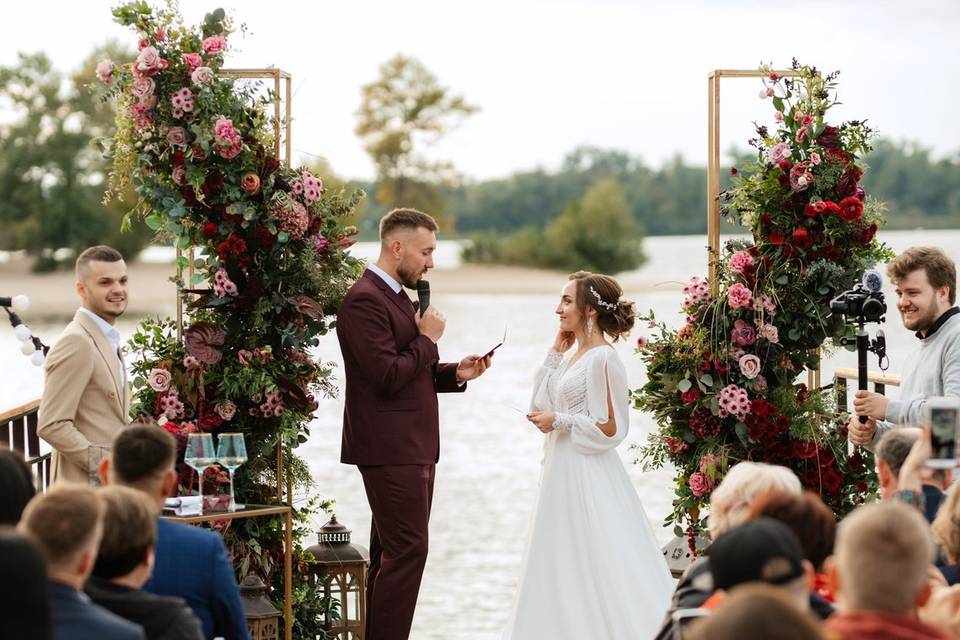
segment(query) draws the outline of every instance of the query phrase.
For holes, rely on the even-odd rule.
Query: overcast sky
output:
[[[399,52],[417,57],[446,85],[482,109],[431,151],[434,157],[449,159],[469,178],[484,179],[534,167],[556,168],[566,152],[581,144],[627,150],[656,166],[680,152],[688,161],[706,164],[707,74],[713,68],[755,68],[761,60],[787,67],[792,56],[826,70],[841,69],[839,118],[867,118],[883,136],[920,141],[941,156],[960,152],[960,97],[956,81],[960,74],[960,2],[950,0],[714,1],[569,0],[563,2],[426,0],[250,1],[181,0],[187,22],[197,23],[207,11],[222,5],[252,31],[230,41],[240,49],[231,55],[226,66],[277,66],[294,74],[294,149],[326,157],[338,173],[350,177],[372,177],[373,167],[353,132],[361,85],[376,78],[379,64]],[[0,64],[12,64],[18,51],[46,51],[60,70],[70,71],[97,45],[113,37],[134,46],[134,36],[111,20],[109,0],[6,2],[0,22]],[[752,133],[751,120],[772,121],[772,106],[757,99],[757,81],[732,79],[724,81],[722,146],[743,145]]]

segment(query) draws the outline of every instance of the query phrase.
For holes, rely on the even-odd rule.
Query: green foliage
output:
[[[423,148],[441,139],[448,131],[477,110],[461,96],[451,94],[421,62],[413,58],[398,54],[380,66],[380,78],[363,86],[362,104],[357,114],[356,134],[364,140],[365,148],[377,167],[376,199],[387,208],[406,206],[420,208],[434,215],[444,230],[452,229],[452,222],[445,214],[443,201],[434,185],[457,179],[451,163],[428,160],[423,154]]]
[[[604,179],[588,190],[582,200],[569,204],[565,210],[542,231],[533,227],[527,227],[501,239],[492,234],[478,236],[464,252],[463,258],[468,261],[543,267],[569,271],[581,269],[603,273],[616,273],[638,267],[645,259],[641,249],[642,232],[633,221],[621,185],[615,179]]]

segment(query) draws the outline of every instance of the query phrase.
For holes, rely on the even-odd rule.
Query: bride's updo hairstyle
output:
[[[627,335],[634,326],[636,314],[633,302],[621,298],[623,291],[618,282],[610,276],[583,271],[579,271],[570,275],[569,280],[577,281],[576,300],[577,309],[586,317],[588,306],[597,311],[597,327],[612,340],[616,341]]]

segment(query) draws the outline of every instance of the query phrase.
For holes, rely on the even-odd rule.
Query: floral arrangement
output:
[[[140,0],[113,9],[116,21],[133,29],[139,38],[137,59],[121,64],[105,59],[96,68],[104,98],[116,107],[116,134],[104,146],[113,163],[107,198],[133,184],[140,198],[132,214],[181,248],[195,247],[199,253],[192,265],[182,256],[177,267],[196,271],[189,284],[181,282],[190,317],[181,343],[171,320],[144,321],[130,343],[135,356],[133,414],[153,416],[183,443],[190,432],[242,432],[246,437],[249,460],[237,473],[237,502],[269,503],[275,496],[277,449],[290,450],[308,439],[308,424],[320,396],[332,396],[331,363],[316,362],[308,352],[332,326],[331,320],[349,283],[359,274],[360,263],[345,251],[354,243],[356,229],[342,223],[364,194],[327,193],[319,177],[283,166],[274,153],[275,125],[267,115],[275,95],[259,95],[257,88],[234,80],[221,72],[233,27],[221,9],[208,14],[199,29],[184,27],[173,4],[156,11]],[[269,585],[272,563],[282,542],[282,522],[239,522],[231,528],[235,550],[259,552],[257,567]],[[302,487],[310,481],[304,462],[288,454],[286,472]],[[250,569],[250,561],[240,556],[240,566]]]
[[[650,314],[645,318],[658,334],[652,341],[642,337],[637,348],[647,367],[648,383],[634,393],[635,407],[652,413],[659,427],[641,449],[641,462],[651,469],[671,463],[676,467],[675,506],[666,523],[675,523],[675,533],[693,538],[702,527],[701,510],[730,466],[743,459],[787,465],[839,515],[853,508],[875,487],[872,466],[859,451],[848,456],[844,415],[836,416],[832,394],[795,382],[805,367],[818,368],[821,355],[837,338],[850,332],[842,318],[829,315],[829,300],[858,281],[866,268],[893,256],[874,236],[885,212],[882,203],[867,196],[859,183],[864,171],[859,159],[869,150],[870,129],[861,121],[832,126],[825,119],[834,104],[835,73],[826,76],[794,61],[795,79],[784,78],[766,67],[760,97],[772,100],[775,129],[760,125],[751,143],[757,150],[757,160],[743,172],[731,168],[733,188],[722,194],[722,212],[731,221],[751,230],[752,240],[731,240],[714,259],[717,280],[711,284],[695,276],[683,290],[686,324],[674,331]]]

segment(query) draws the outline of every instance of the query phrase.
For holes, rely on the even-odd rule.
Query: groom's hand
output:
[[[482,358],[477,354],[471,354],[462,359],[459,363],[456,372],[457,383],[463,383],[477,378],[484,373],[486,369],[490,367],[492,363],[492,355]]]
[[[546,412],[534,411],[526,414],[527,419],[531,422],[542,432],[546,434],[553,430],[554,421],[556,416],[555,412]]]
[[[417,314],[417,324],[420,334],[427,336],[432,342],[437,343],[444,333],[446,320],[444,316],[432,305],[426,309],[424,314]]]

